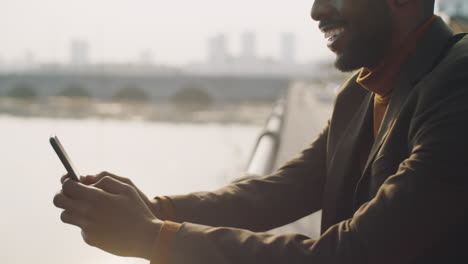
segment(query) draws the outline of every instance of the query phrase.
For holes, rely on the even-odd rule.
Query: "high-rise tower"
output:
[[[226,38],[224,34],[220,34],[218,35],[213,37],[209,39],[208,55],[208,59],[209,63],[214,64],[222,64],[226,63],[227,59],[226,42]]]
[[[73,65],[80,66],[85,65],[89,63],[89,46],[87,42],[83,40],[80,40],[76,39],[71,41],[70,50],[70,63]]]
[[[255,33],[251,32],[244,32],[242,36],[241,42],[242,42],[241,58],[245,60],[254,60],[256,57],[256,37]]]
[[[294,34],[287,32],[289,33],[284,33],[281,35],[281,39],[280,41],[281,45],[280,52],[280,59],[282,63],[289,64],[293,64],[295,63],[296,55],[296,39]]]

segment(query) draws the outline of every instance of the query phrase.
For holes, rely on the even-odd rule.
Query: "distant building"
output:
[[[279,59],[268,57],[262,57],[257,54],[257,41],[256,34],[252,32],[244,32],[241,36],[240,40],[241,48],[238,56],[230,56],[227,51],[226,46],[226,38],[223,33],[209,39],[208,44],[208,56],[206,61],[199,63],[194,63],[187,65],[184,69],[191,74],[204,75],[227,76],[241,76],[284,77],[315,78],[320,77],[322,71],[318,71],[313,63],[298,63],[296,59],[296,48],[297,44],[296,37],[293,33],[285,33],[281,34],[279,39],[280,49]]]
[[[281,63],[288,64],[293,64],[295,63],[296,49],[296,39],[294,34],[292,33],[283,33],[281,36],[280,45],[281,43],[280,54],[280,59]]]
[[[216,36],[209,39],[208,48],[208,57],[209,63],[216,65],[221,65],[226,63],[228,57],[226,47],[226,38],[224,34],[220,34]]]
[[[244,32],[242,36],[242,43],[241,57],[242,59],[247,61],[251,61],[255,60],[256,56],[256,37],[255,33],[251,32]]]
[[[75,66],[80,66],[89,64],[89,46],[87,42],[83,40],[77,40],[77,39],[71,41],[70,50],[70,64],[74,65]]]

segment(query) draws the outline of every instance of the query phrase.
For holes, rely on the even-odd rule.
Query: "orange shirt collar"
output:
[[[403,65],[416,48],[418,43],[421,41],[425,34],[438,16],[433,16],[416,30],[399,49],[397,49],[384,59],[382,63],[373,72],[366,68],[362,68],[358,76],[357,81],[360,85],[383,98],[388,97],[391,93],[397,77],[400,72]]]

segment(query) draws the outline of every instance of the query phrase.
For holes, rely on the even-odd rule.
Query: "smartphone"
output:
[[[62,145],[56,135],[54,135],[49,138],[50,143],[61,161],[67,171],[70,178],[71,179],[75,181],[79,181],[79,177],[80,175],[76,168],[74,166]]]

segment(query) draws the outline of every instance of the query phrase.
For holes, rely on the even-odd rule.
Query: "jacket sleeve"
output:
[[[287,163],[272,175],[257,179],[250,180],[230,185],[213,192],[200,192],[179,196],[169,196],[175,207],[176,215],[175,222],[188,222],[214,226],[223,226],[241,228],[257,231],[265,231],[294,221],[302,217],[321,209],[322,195],[326,171],[326,150],[328,131],[328,125],[314,142],[296,158]]]
[[[225,228],[186,223],[181,226],[174,241],[170,263],[174,264],[185,263],[230,263],[256,264],[261,263],[392,263],[410,263],[418,256],[429,251],[439,243],[444,243],[455,237],[466,243],[466,229],[468,206],[468,103],[468,88],[464,82],[464,87],[439,100],[437,104],[426,105],[418,118],[420,122],[411,134],[409,140],[409,156],[399,166],[398,170],[385,181],[374,198],[365,204],[349,219],[332,226],[317,241],[301,235],[282,235],[278,236],[232,228]],[[286,206],[277,209],[276,217],[292,213]],[[248,210],[252,210],[252,217],[260,217],[255,206],[249,205]],[[298,196],[288,193],[297,199],[306,192],[295,186]],[[273,214],[259,214],[263,217],[273,217]],[[280,174],[272,177],[282,177]]]

